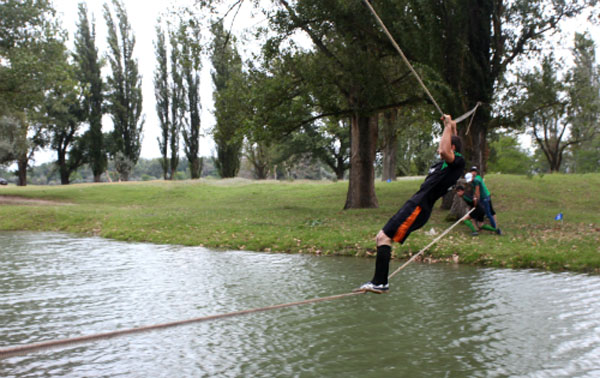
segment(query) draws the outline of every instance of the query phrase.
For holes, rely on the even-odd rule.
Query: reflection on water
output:
[[[0,359],[0,377],[40,376],[113,377],[285,376],[426,377],[565,376],[600,376],[600,276],[472,268],[460,266],[414,264],[392,279],[390,295],[364,295],[126,336]],[[373,259],[319,257],[242,252],[215,252],[200,248],[116,242],[97,238],[79,238],[61,234],[0,233],[0,347],[78,336],[271,305],[348,292],[373,274]]]

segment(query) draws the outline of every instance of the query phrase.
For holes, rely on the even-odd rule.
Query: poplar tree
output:
[[[211,47],[211,61],[213,68],[211,74],[214,86],[215,112],[216,124],[212,134],[216,145],[217,153],[216,166],[222,178],[236,177],[240,167],[241,153],[243,143],[243,137],[240,132],[241,126],[239,118],[239,113],[235,108],[236,102],[227,91],[231,81],[239,80],[242,72],[242,65],[241,58],[234,45],[235,38],[225,31],[221,21],[212,26],[213,39]]]
[[[111,152],[112,156],[115,161],[115,166],[122,180],[127,181],[130,173],[137,162],[141,151],[141,141],[144,122],[142,115],[142,100],[141,77],[139,73],[137,59],[132,58],[135,45],[135,39],[129,23],[126,11],[122,2],[118,0],[112,0],[118,22],[118,28],[114,21],[108,4],[104,4],[104,15],[108,29],[108,35],[107,40],[109,49],[108,60],[112,71],[108,79],[108,93],[107,98],[108,110],[112,117],[114,129],[111,135],[113,148]]]
[[[156,28],[157,38],[155,42],[155,50],[157,65],[154,76],[154,84],[156,100],[156,111],[158,116],[161,133],[157,139],[161,155],[160,163],[163,171],[163,178],[167,181],[169,168],[168,149],[168,145],[170,129],[170,95],[167,48],[165,34],[160,25],[160,20]]]
[[[75,51],[73,55],[76,66],[76,76],[80,83],[85,88],[83,105],[86,118],[89,124],[89,128],[84,137],[86,145],[85,155],[94,176],[94,182],[101,182],[101,175],[105,172],[107,165],[107,157],[102,129],[103,81],[101,75],[101,70],[103,63],[99,56],[95,41],[95,22],[88,19],[88,10],[85,3],[79,3],[79,22],[77,31],[75,35]]]
[[[180,64],[178,40],[175,34],[171,33],[170,37],[171,47],[171,86],[170,90],[171,100],[171,114],[169,136],[169,147],[171,154],[169,161],[170,163],[170,179],[173,180],[179,163],[179,151],[181,126],[183,122],[184,107],[183,98],[184,95]]]
[[[202,67],[201,56],[200,31],[198,27],[199,24],[193,20],[184,24],[182,19],[180,27],[179,34],[180,51],[179,56],[179,64],[181,72],[182,86],[184,90],[182,101],[186,112],[186,116],[181,130],[184,141],[184,149],[189,165],[191,177],[193,179],[201,178],[203,160],[199,155],[201,131],[201,110],[200,87],[201,82],[200,75]]]
[[[574,171],[579,173],[600,171],[600,66],[597,61],[594,42],[588,34],[575,33],[573,52],[575,66],[570,70],[568,90],[570,101],[568,108],[568,120],[572,124],[571,139],[580,142],[571,148],[574,159]]]

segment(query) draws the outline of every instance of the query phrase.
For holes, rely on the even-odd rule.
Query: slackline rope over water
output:
[[[445,114],[432,95],[420,77],[391,34],[377,13],[368,0],[363,0],[364,4],[367,6],[386,35],[403,60],[417,80],[434,105],[442,117]],[[457,123],[461,122],[475,112],[476,110],[482,103],[478,102],[475,107],[466,113],[454,120]]]
[[[163,323],[127,329],[118,330],[95,334],[56,340],[52,340],[35,343],[26,344],[3,348],[0,348],[0,358],[5,358],[16,355],[28,353],[48,348],[58,347],[104,339],[112,338],[118,336],[174,327],[182,325],[226,318],[290,307],[333,300],[366,293],[367,292],[359,290],[341,294],[269,306],[220,314],[211,315],[183,320]],[[391,278],[413,261],[420,255],[438,241],[457,225],[465,219],[474,209],[471,210],[411,258],[389,276]]]

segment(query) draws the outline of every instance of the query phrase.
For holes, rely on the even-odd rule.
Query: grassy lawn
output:
[[[343,211],[348,182],[261,182],[234,179],[166,182],[161,181],[147,182],[54,186],[0,187],[0,196],[14,196],[52,201],[57,203],[29,203],[21,202],[0,204],[0,230],[62,231],[123,240],[273,252],[354,255],[362,256],[374,251],[374,236],[387,220],[420,186],[422,179],[402,180],[391,183],[376,182],[379,209]],[[492,193],[499,224],[505,234],[500,236],[482,231],[479,237],[472,237],[467,227],[460,224],[429,251],[428,261],[446,260],[458,253],[460,262],[478,265],[600,272],[600,174],[566,175],[555,174],[532,178],[509,175],[486,175],[486,182]],[[445,220],[447,212],[436,207],[431,219],[425,227],[411,235],[404,245],[394,249],[396,257],[404,257],[419,250],[435,237],[430,232],[433,227],[437,235],[452,224]],[[564,221],[553,220],[560,211],[564,214]]]

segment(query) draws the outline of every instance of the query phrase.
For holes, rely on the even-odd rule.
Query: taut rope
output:
[[[413,255],[411,258],[389,275],[389,279],[391,278],[417,258],[420,255],[438,241],[457,225],[465,219],[475,208],[472,208],[456,222],[426,246],[420,250],[417,254]]]

